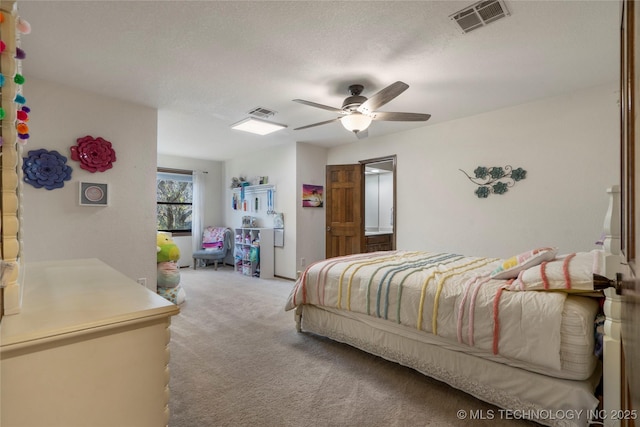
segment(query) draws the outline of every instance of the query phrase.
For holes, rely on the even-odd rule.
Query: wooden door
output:
[[[327,165],[326,170],[326,258],[361,253],[363,245],[363,229],[364,213],[362,167],[359,163],[351,165]]]

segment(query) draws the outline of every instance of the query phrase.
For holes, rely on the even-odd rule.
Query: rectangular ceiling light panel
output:
[[[243,120],[232,125],[231,126],[232,129],[244,131],[260,135],[265,135],[287,127],[288,126],[264,120],[259,119],[254,117],[250,117]]]

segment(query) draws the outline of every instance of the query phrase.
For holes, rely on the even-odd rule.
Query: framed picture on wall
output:
[[[303,184],[302,189],[302,207],[323,207],[323,186],[319,185],[315,185]]]
[[[108,184],[102,183],[80,182],[79,185],[79,204],[82,206],[108,206],[109,195]]]

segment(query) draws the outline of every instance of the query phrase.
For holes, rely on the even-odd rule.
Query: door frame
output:
[[[397,168],[397,155],[396,154],[362,160],[358,161],[362,166],[362,180],[363,186],[365,181],[365,169],[368,164],[387,161],[391,161],[393,166],[392,175],[393,173],[393,203],[392,224],[393,222],[392,231],[392,250],[396,250],[397,222],[397,178],[396,174]],[[362,220],[362,231],[363,240],[365,239],[365,222]],[[365,194],[363,190],[362,198],[363,196],[363,207]],[[366,247],[363,241],[362,248]]]
[[[640,327],[638,321],[640,317],[640,280],[638,256],[640,249],[640,240],[638,223],[640,213],[636,209],[636,202],[640,193],[639,176],[636,172],[637,163],[640,159],[638,149],[640,133],[640,122],[636,120],[636,104],[639,97],[637,75],[640,63],[636,24],[640,12],[637,8],[634,0],[621,0],[620,41],[620,119],[621,213],[622,252],[629,269],[622,286],[622,322],[621,335],[622,343],[620,367],[620,379],[615,379],[621,387],[621,410],[638,410],[640,406],[640,370],[636,362],[640,353]],[[634,420],[622,420],[622,426],[635,425]]]

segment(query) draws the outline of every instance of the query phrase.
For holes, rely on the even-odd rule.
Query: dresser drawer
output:
[[[365,236],[366,244],[366,252],[383,251],[392,250],[392,234],[379,234],[375,235]]]

